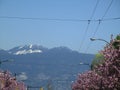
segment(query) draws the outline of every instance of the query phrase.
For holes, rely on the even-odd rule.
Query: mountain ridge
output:
[[[7,59],[12,59],[15,61],[11,62],[2,63],[1,68],[4,70],[8,70],[12,72],[13,73],[18,73],[25,72],[26,78],[27,76],[26,84],[31,85],[31,81],[32,83],[32,85],[40,85],[44,82],[50,79],[53,80],[60,79],[71,81],[73,81],[75,77],[74,78],[74,74],[77,75],[77,74],[85,71],[89,69],[90,69],[90,67],[86,65],[80,65],[80,62],[87,63],[89,63],[90,64],[93,59],[94,55],[92,54],[86,54],[78,52],[79,51],[72,50],[68,48],[63,46],[59,47],[55,47],[50,49],[43,47],[39,48],[35,48],[33,49],[33,46],[29,46],[31,45],[27,46],[25,47],[27,48],[19,47],[15,47],[9,50],[0,50],[0,59],[3,61]],[[20,50],[25,50],[25,49],[27,50],[32,49],[32,50],[38,49],[42,50],[42,53],[33,53],[21,54],[15,55],[14,53]],[[11,53],[7,53],[11,51],[13,52]],[[42,81],[40,80],[43,79]],[[28,81],[31,80],[30,82]]]

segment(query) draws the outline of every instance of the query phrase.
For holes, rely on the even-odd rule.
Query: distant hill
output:
[[[45,47],[37,45],[25,45],[23,46],[18,46],[13,48],[9,50],[5,50],[1,49],[0,52],[0,58],[3,59],[9,59],[9,58],[11,59],[12,58],[16,60],[27,61],[28,61],[29,64],[29,61],[35,60],[33,62],[35,63],[35,61],[37,62],[52,63],[72,63],[70,64],[75,63],[79,63],[80,61],[89,62],[91,61],[94,56],[95,55],[90,54],[86,54],[80,53],[76,51],[74,51],[66,47],[60,46],[62,47],[57,47],[49,49]]]
[[[53,80],[60,79],[67,80],[65,79],[71,80],[75,78],[74,75],[75,74],[86,71],[86,70],[90,69],[89,66],[84,65],[80,65],[80,62],[87,63],[91,63],[91,62],[93,59],[94,55],[90,54],[86,54],[80,53],[76,51],[70,49],[66,47],[57,47],[49,49],[45,47],[36,45],[25,45],[23,46],[18,46],[13,48],[9,50],[0,50],[0,58],[1,60],[10,59],[14,59],[14,62],[7,62],[2,64],[1,68],[5,70],[9,70],[14,73],[21,73],[21,72],[26,74],[25,78],[26,77],[28,81],[28,82],[26,81],[26,83],[32,85],[36,85],[41,83],[41,80],[47,80],[51,79]],[[33,81],[32,83],[30,82],[31,80]]]
[[[6,50],[0,49],[0,59],[5,58],[5,57],[10,55]]]

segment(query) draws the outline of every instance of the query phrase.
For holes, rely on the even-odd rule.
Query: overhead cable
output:
[[[113,2],[113,0],[111,0],[111,1],[106,10],[101,19],[99,19],[99,23],[98,26],[93,34],[92,38],[93,37],[96,35],[96,34],[98,30],[99,26],[102,20],[103,22],[103,20],[106,21],[102,18],[104,18],[111,6]]]
[[[111,0],[111,1],[105,12],[102,17],[101,20],[103,19],[109,10],[113,2],[113,0]]]
[[[86,36],[90,23],[90,22],[89,20],[87,26],[83,35],[83,39],[81,40],[80,49],[80,51],[85,40]]]
[[[98,5],[100,0],[97,0],[96,4],[94,8],[91,16],[90,19],[92,19],[94,15]]]
[[[99,28],[101,22],[100,19],[95,30],[92,36],[93,38],[95,36]],[[91,42],[89,42],[87,47],[84,53],[87,53],[89,49],[91,46]]]
[[[101,19],[99,19],[99,22],[92,36],[92,38],[95,37],[96,34],[98,30],[101,23],[101,21],[110,20],[110,18],[108,19],[104,19],[105,16],[109,10],[113,2],[113,0],[111,0],[111,1],[106,10]],[[85,53],[87,53],[89,48],[90,48],[91,44],[91,42],[90,42],[87,47],[85,51]],[[112,20],[115,20],[120,19],[120,18],[112,18]]]
[[[69,19],[55,18],[38,18],[24,17],[18,17],[14,16],[16,17],[10,16],[0,16],[0,19],[13,19],[26,20],[35,20],[48,21],[60,21],[64,22],[62,21],[75,22],[89,22],[87,21],[94,22],[99,22],[99,20],[104,21],[118,20],[120,20],[120,17],[108,18],[106,18],[102,19],[104,18],[100,19]]]
[[[86,29],[84,33],[83,38],[80,45],[80,49],[81,49],[84,42],[86,38],[87,33],[92,19],[95,13],[97,7],[100,0],[97,0],[96,4],[93,10],[92,14],[90,18],[91,20],[88,20],[88,23]]]

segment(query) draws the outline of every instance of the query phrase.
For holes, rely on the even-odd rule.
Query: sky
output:
[[[50,48],[62,46],[65,46],[73,50],[76,50],[83,53],[90,53],[94,54],[103,49],[103,48],[106,44],[105,42],[101,41],[93,41],[95,42],[89,41],[91,37],[104,39],[105,40],[109,42],[112,33],[114,37],[119,34],[120,34],[120,19],[114,19],[116,18],[120,18],[120,0],[0,0],[0,48],[3,49],[7,50],[12,48],[16,46],[34,44],[41,45],[45,47]]]

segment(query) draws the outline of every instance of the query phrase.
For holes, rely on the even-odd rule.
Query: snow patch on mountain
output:
[[[32,48],[32,44],[28,47],[31,48]]]
[[[36,45],[30,44],[32,45],[28,45],[18,46],[13,48],[9,50],[6,51],[10,54],[18,55],[27,54],[39,53],[42,53],[48,51],[48,48],[46,48],[40,45]]]
[[[37,53],[42,53],[42,51],[40,50],[35,50],[29,49],[31,50],[22,50],[18,51],[15,53],[13,54],[18,55],[24,54]]]
[[[23,47],[24,46],[20,46],[19,49],[22,49]]]

